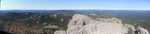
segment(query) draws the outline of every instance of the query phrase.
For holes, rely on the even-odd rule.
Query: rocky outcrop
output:
[[[133,25],[128,24],[124,24],[123,25],[122,20],[119,19],[114,17],[106,16],[101,16],[91,15],[87,15],[75,14],[72,18],[68,24],[68,29],[66,30],[66,34],[149,34],[149,32],[145,29],[139,26],[138,27],[138,28]]]
[[[75,14],[70,22],[69,21],[68,27],[67,34],[124,34],[128,32],[127,29],[128,28],[123,27],[123,25],[121,21],[122,20],[120,20],[116,18],[102,17],[104,16],[101,17],[90,15],[89,16],[77,14],[76,15]]]

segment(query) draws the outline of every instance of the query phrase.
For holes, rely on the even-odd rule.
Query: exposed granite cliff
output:
[[[91,15],[87,15],[75,14],[72,18],[68,24],[68,29],[66,30],[66,34],[149,34],[149,31],[148,33],[147,29],[144,28],[139,26],[136,26],[129,24],[122,23],[122,20],[114,17],[106,16],[101,16]],[[58,32],[57,30],[55,33]],[[63,31],[62,31],[63,33],[65,32]]]

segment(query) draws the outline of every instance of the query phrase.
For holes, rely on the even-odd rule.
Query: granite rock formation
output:
[[[66,34],[149,34],[148,30],[140,26],[128,24],[126,23],[122,23],[122,20],[114,17],[108,16],[101,16],[91,15],[87,15],[75,14],[72,18],[68,24],[68,29],[66,30]],[[65,32],[63,31],[62,31],[63,33]],[[56,32],[58,32],[57,30]]]

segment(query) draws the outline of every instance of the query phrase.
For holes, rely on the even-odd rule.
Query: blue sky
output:
[[[33,9],[38,10],[52,10],[67,9],[92,9],[103,10],[101,9],[110,10],[150,10],[150,0],[2,0],[1,7],[0,9],[3,10],[35,10]]]

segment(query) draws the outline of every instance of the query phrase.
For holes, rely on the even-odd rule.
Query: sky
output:
[[[0,10],[54,10],[69,9],[89,9],[104,10],[102,9],[107,10],[150,10],[150,0],[1,0],[1,5]]]

